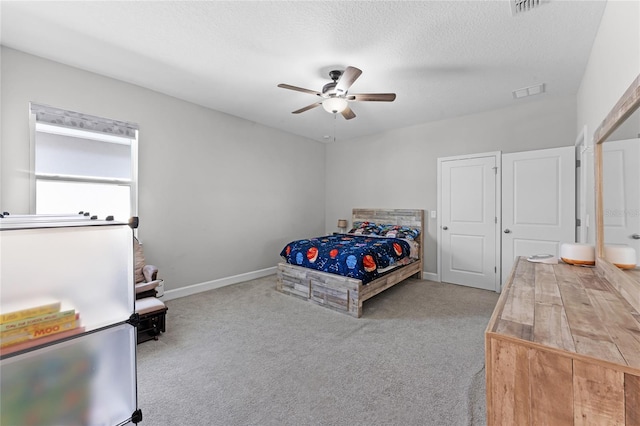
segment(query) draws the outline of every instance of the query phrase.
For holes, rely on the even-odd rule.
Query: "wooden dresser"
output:
[[[519,257],[503,290],[485,333],[487,412],[487,425],[640,425],[640,314],[614,288],[609,282],[599,276],[594,268],[581,267],[564,264],[550,265],[530,262]]]

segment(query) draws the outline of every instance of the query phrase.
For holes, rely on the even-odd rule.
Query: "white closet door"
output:
[[[441,162],[441,251],[442,281],[496,291],[497,280],[496,235],[496,156],[483,157],[445,161]]]
[[[552,254],[558,256],[561,242],[575,242],[575,150],[573,146],[507,154],[502,155],[502,283],[506,281],[516,257],[537,254]]]

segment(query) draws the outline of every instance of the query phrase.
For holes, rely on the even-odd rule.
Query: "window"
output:
[[[112,215],[117,221],[126,221],[132,216],[137,216],[137,147],[138,129],[137,125],[59,109],[31,103],[32,133],[32,214],[70,214],[82,211],[102,219]]]

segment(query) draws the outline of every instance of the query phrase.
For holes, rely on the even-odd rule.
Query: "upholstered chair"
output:
[[[150,339],[158,340],[159,335],[166,330],[166,314],[167,308],[163,301],[155,297],[157,293],[156,289],[161,282],[157,277],[158,269],[155,265],[146,265],[142,246],[134,236],[134,253],[135,261],[134,270],[135,292],[136,296],[135,305],[135,311],[139,316],[139,323],[137,327],[137,342],[140,343]]]
[[[142,247],[137,238],[134,237],[134,250],[135,264],[134,269],[135,289],[136,299],[141,299],[147,297],[156,297],[156,289],[162,280],[157,279],[158,271],[158,267],[154,265],[150,265],[146,264]]]

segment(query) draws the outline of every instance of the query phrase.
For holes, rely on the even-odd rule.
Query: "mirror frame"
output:
[[[640,312],[640,283],[629,273],[625,273],[604,258],[604,216],[603,193],[603,149],[602,145],[611,134],[640,107],[640,75],[638,75],[599,126],[594,132],[595,156],[594,162],[595,176],[595,203],[596,225],[596,268],[619,292],[636,310]]]

